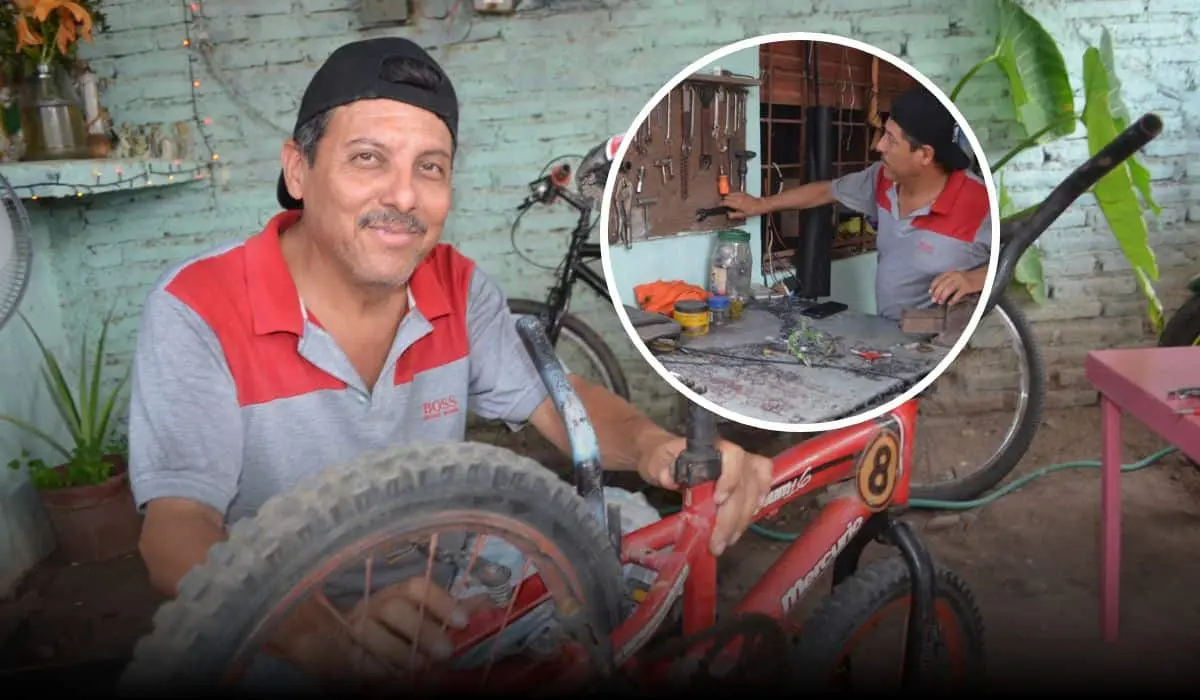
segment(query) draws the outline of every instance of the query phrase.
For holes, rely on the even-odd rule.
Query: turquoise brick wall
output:
[[[848,35],[904,57],[946,89],[992,46],[992,4],[983,0],[759,0],[752,2],[637,0],[605,3],[541,1],[548,8],[504,17],[455,16],[453,23],[418,16],[412,27],[393,29],[431,47],[457,82],[463,103],[462,154],[456,177],[456,206],[446,237],[501,280],[512,296],[539,296],[550,282],[548,273],[527,267],[509,248],[508,229],[527,182],[552,156],[578,153],[624,128],[653,92],[685,65],[730,42],[767,32],[802,30]],[[281,144],[306,80],[322,57],[343,41],[382,32],[360,30],[355,0],[209,0],[202,4],[214,71],[197,62],[199,116],[212,118],[211,137],[223,165],[211,183],[49,204],[28,203],[38,227],[43,278],[26,306],[46,332],[72,346],[98,315],[116,308],[112,363],[124,365],[133,346],[140,303],[149,286],[166,267],[220,241],[241,238],[257,230],[275,210],[273,191]],[[1112,30],[1126,101],[1134,111],[1157,110],[1165,118],[1167,133],[1150,147],[1146,159],[1164,212],[1152,239],[1164,270],[1161,288],[1169,306],[1178,302],[1184,277],[1199,267],[1197,184],[1200,180],[1200,60],[1195,51],[1200,31],[1194,0],[1097,0],[1090,2],[1031,0],[1025,3],[1061,42],[1077,88],[1082,86],[1080,57],[1084,41],[1097,42],[1101,25]],[[1046,272],[1057,293],[1054,302],[1036,313],[1057,388],[1052,403],[1088,402],[1079,362],[1087,347],[1141,342],[1141,305],[1119,252],[1090,201],[1083,201],[1046,236]],[[114,30],[83,49],[106,82],[102,99],[117,122],[169,122],[193,117],[183,4],[174,0],[111,0],[105,4]],[[990,69],[978,77],[959,102],[993,159],[1013,141],[1004,82]],[[1029,154],[1011,164],[1006,181],[1020,205],[1040,196],[1085,155],[1085,144],[1077,137]],[[660,416],[669,409],[665,384],[647,371],[611,313],[583,292],[574,309],[600,328],[624,358],[640,403]],[[568,211],[547,211],[526,215],[517,243],[542,264],[556,264],[572,221]],[[11,551],[31,551],[30,526],[0,524],[0,542],[19,543],[0,551],[0,582],[29,564],[31,555],[9,559]],[[2,332],[3,362],[31,362],[11,327]],[[10,406],[39,402],[28,385],[6,385],[0,403]],[[0,488],[0,512],[17,513],[14,497]],[[426,14],[437,17],[453,2],[426,0]],[[6,431],[0,445],[19,443]]]
[[[766,31],[798,29],[846,34],[905,57],[946,89],[992,45],[992,3],[979,0],[856,0],[852,2],[767,1],[751,3],[694,2],[686,4],[641,0],[602,10],[569,10],[588,3],[542,3],[568,10],[522,12],[510,17],[457,16],[452,24],[418,17],[413,27],[396,29],[431,47],[457,82],[462,100],[462,155],[456,173],[456,207],[446,236],[503,281],[512,296],[540,296],[550,281],[548,273],[530,269],[511,251],[507,231],[527,181],[554,155],[580,152],[610,134],[624,129],[649,96],[681,68],[722,45]],[[68,337],[75,336],[92,315],[114,303],[121,314],[113,353],[123,359],[132,346],[140,297],[163,268],[218,241],[246,236],[274,213],[272,192],[280,142],[291,122],[298,97],[317,62],[342,41],[364,35],[352,0],[210,0],[203,3],[200,27],[214,44],[210,70],[198,63],[200,116],[212,117],[212,141],[223,165],[212,187],[198,186],[104,198],[58,211],[63,234],[53,241]],[[1197,148],[1197,127],[1186,114],[1198,65],[1190,49],[1197,22],[1168,1],[1149,14],[1140,2],[1061,3],[1038,0],[1028,3],[1060,40],[1078,82],[1081,39],[1095,39],[1100,21],[1112,28],[1130,105],[1164,112],[1170,132],[1151,148],[1150,168],[1159,178],[1165,223],[1186,218],[1185,186],[1178,181]],[[116,30],[88,49],[97,70],[108,80],[103,97],[117,121],[166,121],[188,117],[191,111],[182,5],[171,0],[113,2],[109,17]],[[1062,232],[1047,237],[1049,274],[1061,282],[1064,298],[1042,315],[1055,318],[1095,314],[1094,300],[1070,298],[1073,277],[1099,259],[1113,269],[1121,266],[1109,233],[1095,230],[1092,209],[1082,206],[1062,222]],[[964,110],[993,159],[1012,141],[1003,82],[995,71],[984,71],[963,96]],[[1012,164],[1008,182],[1019,201],[1039,195],[1079,159],[1083,143],[1076,139],[1048,149],[1050,164],[1036,154]],[[529,256],[549,265],[557,262],[572,215],[560,210],[527,215],[516,240]],[[575,307],[609,335],[635,374],[644,370],[612,316],[583,293]],[[1157,235],[1164,245],[1182,244],[1189,233],[1179,229]],[[1136,298],[1112,309],[1129,316]],[[650,380],[645,401],[665,386]],[[1152,67],[1153,81],[1133,79]]]

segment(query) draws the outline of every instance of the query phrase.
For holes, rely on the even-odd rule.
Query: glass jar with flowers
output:
[[[82,103],[74,82],[74,74],[78,68],[77,49],[79,40],[92,42],[94,30],[104,28],[98,0],[10,0],[0,11],[0,51],[4,56],[0,71],[4,86],[17,93],[20,129],[24,140],[23,160],[51,160],[90,157]]]

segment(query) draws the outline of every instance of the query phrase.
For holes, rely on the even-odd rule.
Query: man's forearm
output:
[[[822,181],[802,185],[797,187],[785,190],[777,194],[764,197],[760,200],[762,204],[766,209],[764,213],[770,213],[787,210],[806,209],[828,204],[833,202],[832,181]]]
[[[219,519],[207,513],[194,511],[181,514],[179,505],[152,502],[147,509],[140,546],[141,555],[148,569],[152,585],[157,591],[170,598],[176,597],[180,581],[194,568],[205,562],[212,547],[227,539],[227,534]],[[268,652],[279,657],[296,660],[309,656],[307,649],[327,624],[328,613],[311,600],[300,605],[282,622],[278,631],[267,644]]]
[[[202,514],[176,515],[166,516],[159,513],[154,503],[147,511],[139,547],[141,555],[147,567],[152,586],[160,593],[171,598],[176,597],[179,583],[188,572],[205,561],[212,546],[227,538],[223,527]]]
[[[573,385],[587,412],[599,445],[601,461],[607,471],[629,471],[636,470],[644,453],[672,434],[659,426],[626,401],[602,386],[571,377]],[[565,454],[571,454],[570,442],[561,418],[553,404],[548,400],[534,415],[534,424],[542,434]]]

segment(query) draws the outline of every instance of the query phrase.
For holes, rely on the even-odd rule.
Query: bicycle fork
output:
[[[834,562],[833,581],[834,587],[854,574],[866,545],[873,540],[892,545],[899,551],[909,569],[911,586],[911,592],[903,666],[902,686],[906,691],[920,688],[931,661],[930,657],[937,639],[935,608],[936,602],[936,575],[932,555],[908,523],[895,519],[885,512],[874,515]]]

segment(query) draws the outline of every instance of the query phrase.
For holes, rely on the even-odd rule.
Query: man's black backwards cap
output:
[[[951,171],[961,170],[970,166],[970,159],[959,146],[957,137],[959,129],[954,117],[934,95],[922,87],[917,87],[898,95],[893,102],[890,117],[908,136],[933,148],[935,160]]]
[[[442,119],[448,128],[453,141],[457,144],[458,101],[452,83],[438,64],[418,45],[407,39],[396,37],[382,37],[348,43],[336,49],[316,72],[303,95],[296,121],[296,129],[314,117],[330,109],[365,99],[391,99],[427,110]],[[437,78],[432,89],[423,84],[414,84],[403,77],[400,67],[413,63],[424,64]],[[277,187],[277,200],[286,209],[301,209],[304,205],[289,194],[281,172]]]

